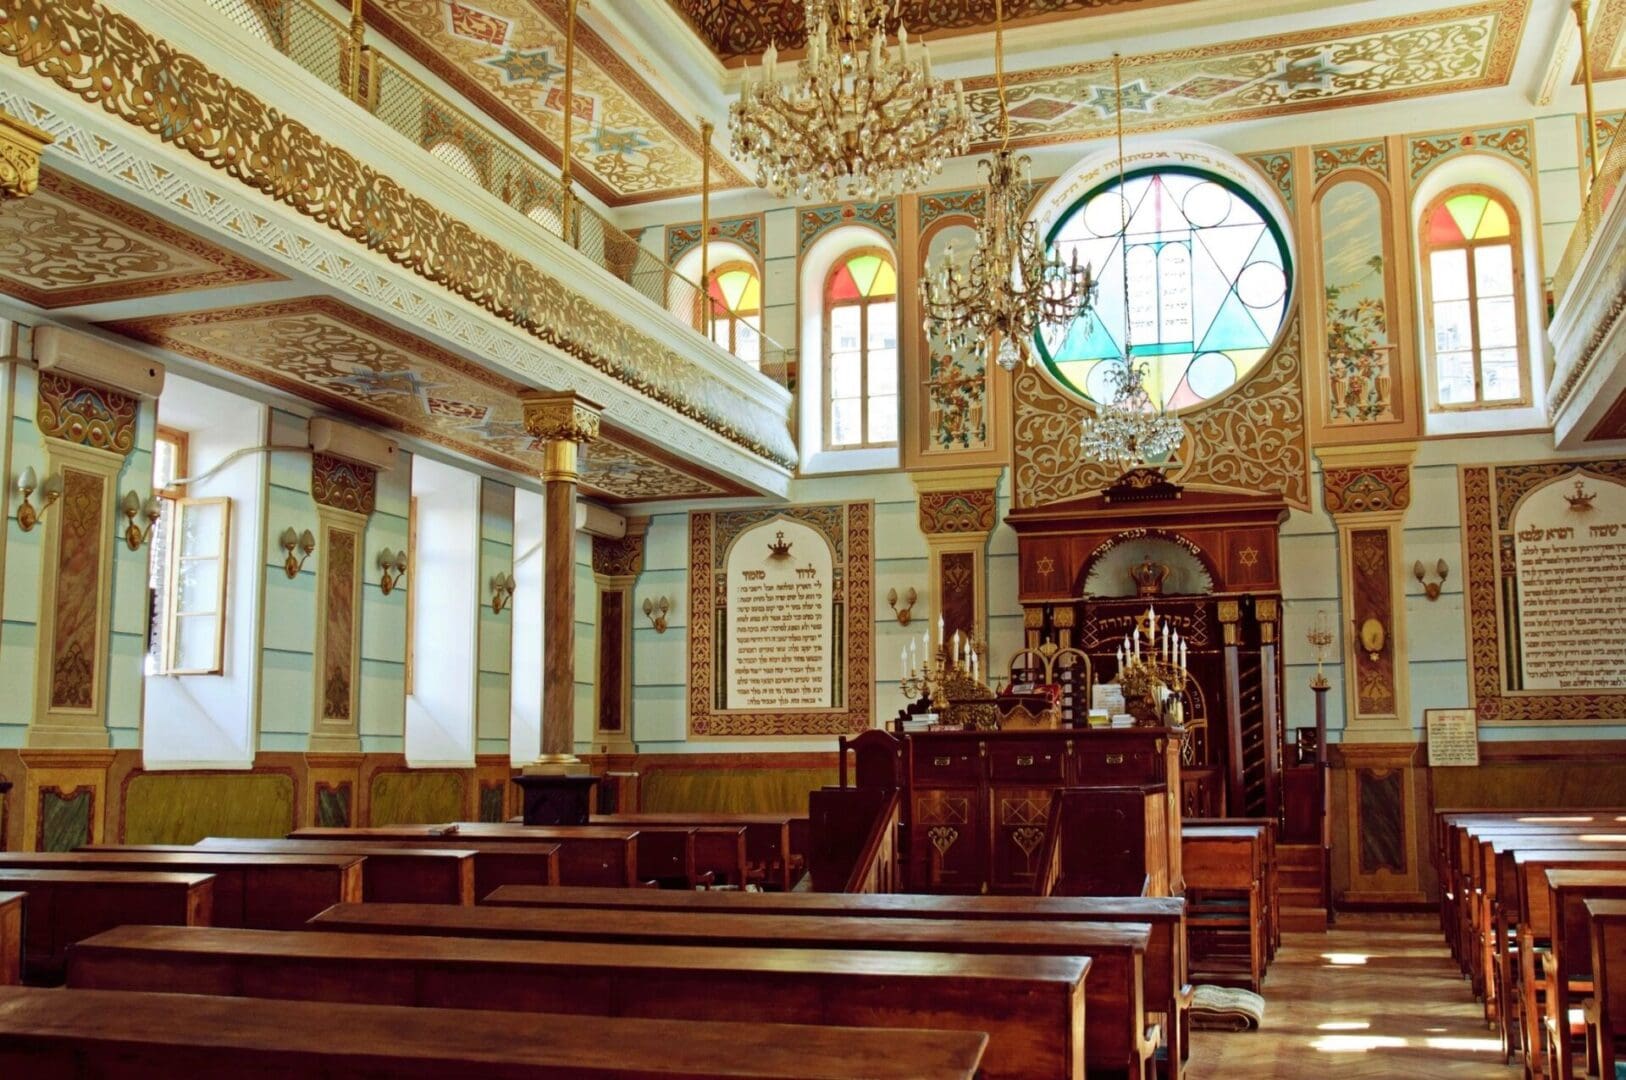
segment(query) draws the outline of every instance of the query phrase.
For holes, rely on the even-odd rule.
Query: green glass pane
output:
[[[1481,218],[1473,239],[1479,240],[1506,237],[1511,233],[1510,221],[1506,209],[1497,201],[1489,201]]]
[[[1058,359],[1069,360],[1110,358],[1121,356],[1121,349],[1119,343],[1103,324],[1093,307],[1083,318],[1075,319],[1070,328],[1066,339],[1056,354]]]
[[[1451,197],[1446,202],[1446,207],[1456,222],[1463,236],[1475,238],[1480,220],[1490,202],[1487,196],[1469,193]]]
[[[857,287],[860,296],[869,296],[879,270],[884,264],[882,259],[875,255],[860,255],[849,260],[846,265]]]
[[[1239,297],[1233,292],[1227,299],[1210,325],[1198,350],[1203,352],[1268,347],[1269,341]]]

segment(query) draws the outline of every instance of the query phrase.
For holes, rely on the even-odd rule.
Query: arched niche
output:
[[[1316,227],[1325,300],[1323,313],[1326,336],[1325,407],[1321,421],[1333,427],[1392,422],[1403,418],[1413,367],[1397,339],[1400,309],[1396,284],[1405,271],[1396,261],[1390,190],[1373,173],[1348,167],[1333,173],[1319,186],[1314,198]]]
[[[1198,547],[1168,534],[1150,534],[1132,538],[1118,537],[1096,549],[1081,570],[1081,595],[1094,598],[1123,598],[1136,596],[1138,589],[1130,572],[1149,560],[1155,566],[1166,566],[1169,572],[1162,584],[1162,595],[1197,595],[1209,593],[1214,589],[1215,575]]]

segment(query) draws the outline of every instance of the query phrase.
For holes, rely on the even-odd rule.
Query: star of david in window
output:
[[[1255,567],[1258,563],[1259,551],[1251,546],[1242,549],[1239,553],[1239,561],[1242,566],[1249,567]]]

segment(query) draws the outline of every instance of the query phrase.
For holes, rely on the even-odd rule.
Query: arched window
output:
[[[1121,185],[1115,176],[1086,193],[1061,214],[1049,235],[1065,260],[1073,254],[1093,267],[1099,290],[1090,309],[1064,330],[1039,341],[1040,355],[1061,384],[1093,402],[1108,398],[1112,370],[1122,365],[1126,349],[1146,367],[1148,393],[1170,411],[1199,406],[1250,376],[1268,352],[1284,322],[1292,277],[1291,257],[1282,227],[1256,197],[1230,178],[1184,166],[1158,166],[1129,172]]]
[[[887,447],[897,443],[898,409],[898,327],[897,272],[890,254],[875,247],[850,252],[837,261],[826,279],[824,289],[825,446],[829,449]]]
[[[762,297],[761,280],[754,265],[740,260],[723,265],[712,272],[708,290],[712,320],[711,337],[717,345],[755,367],[759,367],[761,360],[761,335]]]
[[[1488,187],[1476,185],[1450,189],[1434,199],[1423,213],[1419,230],[1424,258],[1425,340],[1430,344],[1432,405],[1439,410],[1527,404],[1531,398],[1523,343],[1522,304],[1524,272],[1517,211],[1502,194]]]

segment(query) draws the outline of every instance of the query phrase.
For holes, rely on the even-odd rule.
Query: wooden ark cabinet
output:
[[[1134,728],[991,732],[932,732],[903,735],[904,828],[908,839],[908,885],[914,892],[1031,894],[1041,861],[1052,794],[1059,788],[1159,788],[1158,812],[1145,814],[1144,834],[1134,846],[1145,863],[1154,896],[1184,891],[1180,865],[1180,759],[1181,729]]]

